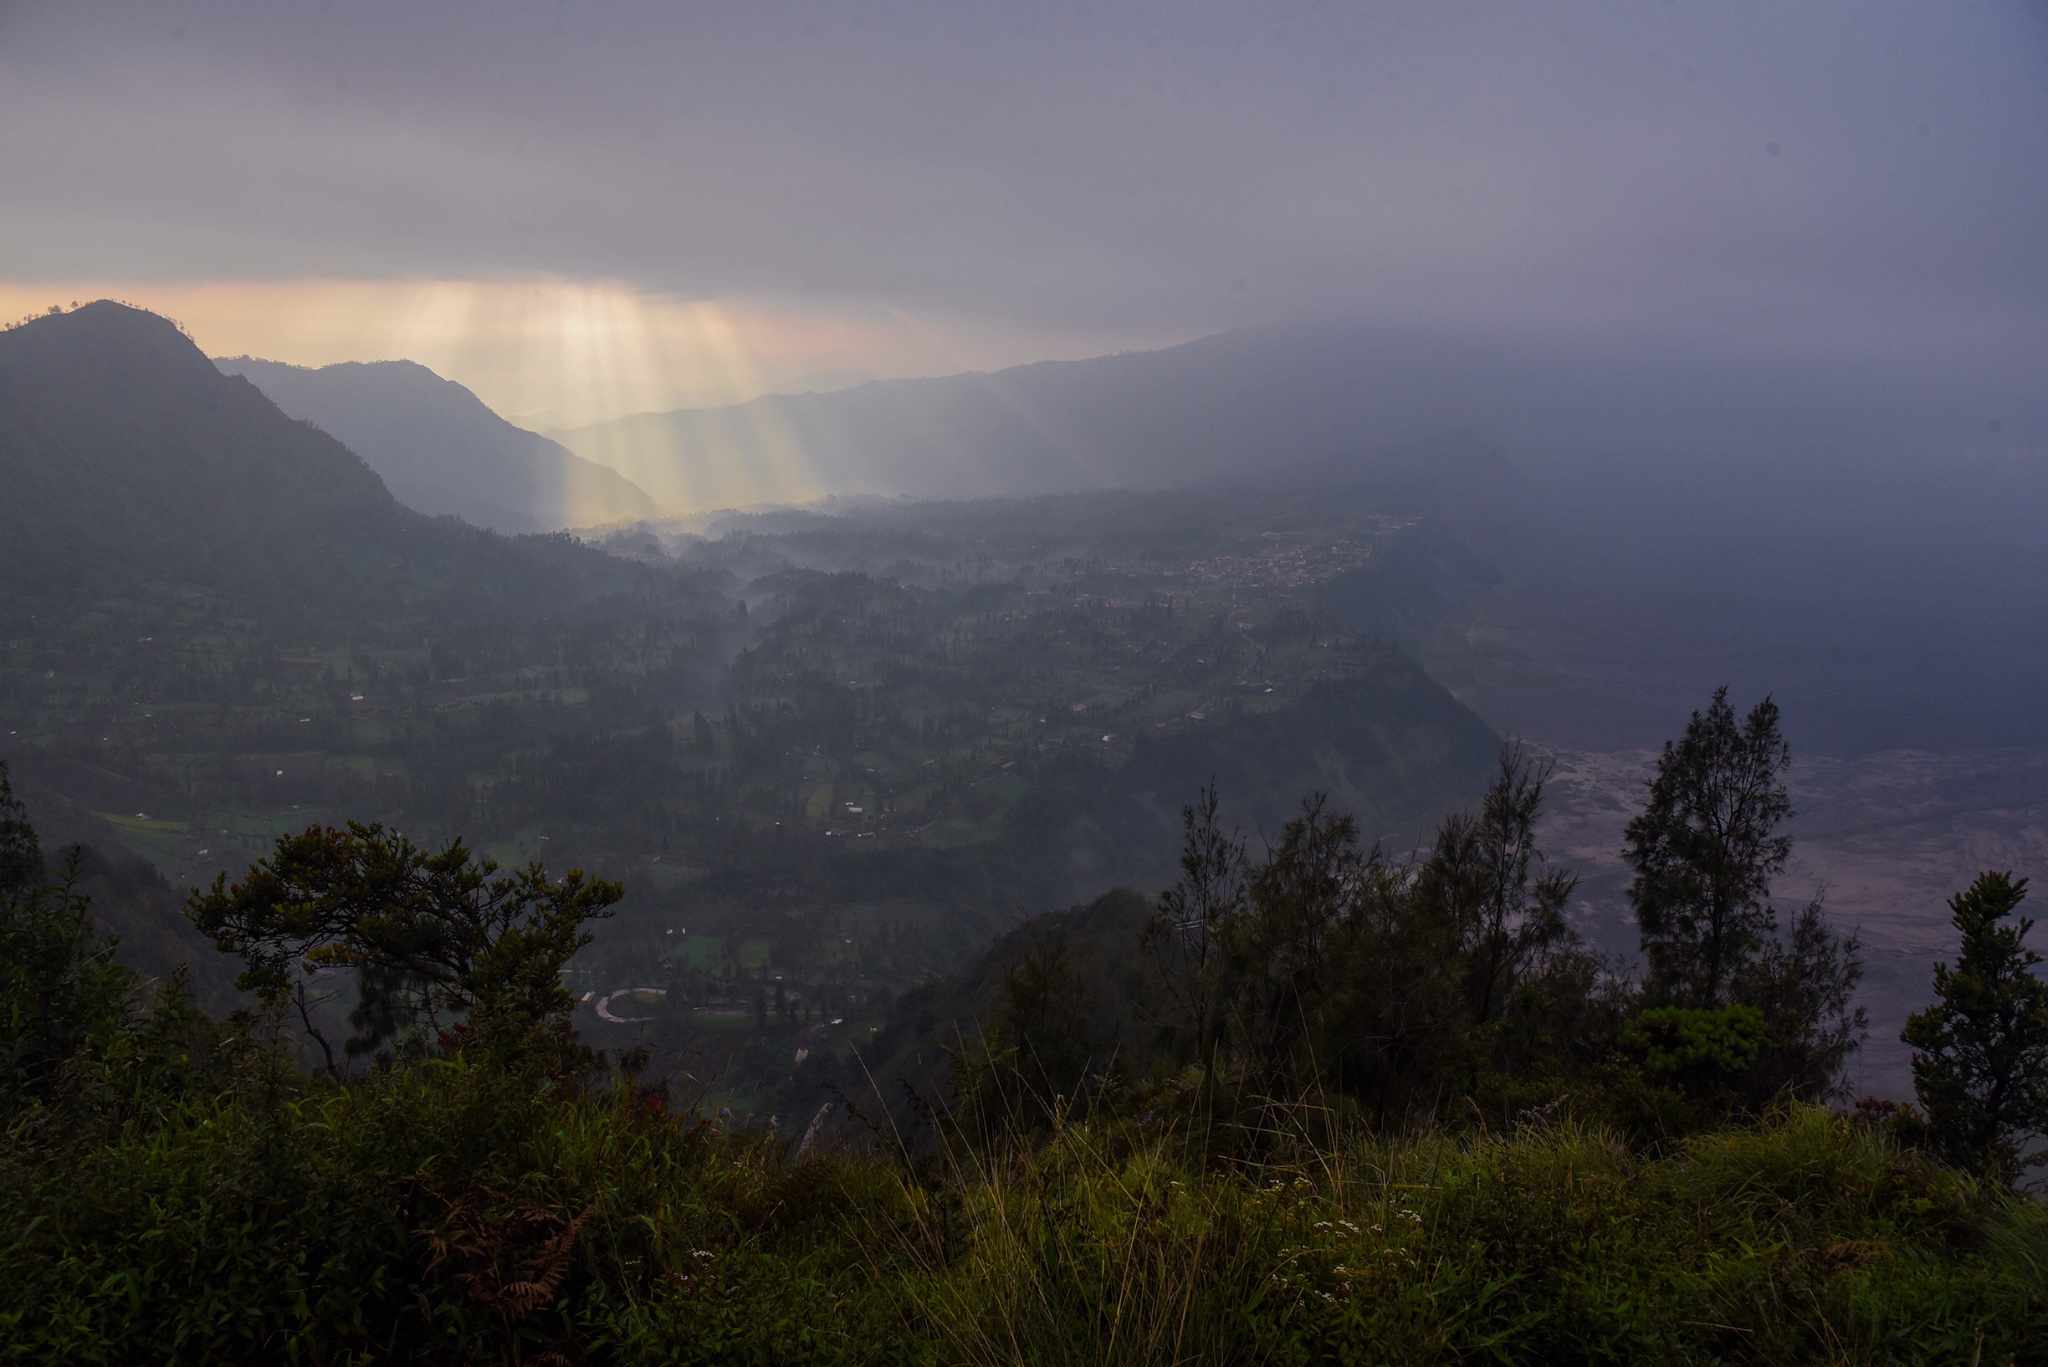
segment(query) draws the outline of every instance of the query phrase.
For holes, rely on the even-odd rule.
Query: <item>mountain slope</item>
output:
[[[197,349],[166,319],[101,302],[0,334],[0,471],[11,493],[0,508],[0,537],[9,546],[8,577],[31,582],[112,581],[160,573],[215,584],[268,573],[296,579],[318,549],[395,525],[404,514],[370,468],[338,443],[288,420],[246,382],[220,377]]]
[[[964,498],[1117,487],[1158,488],[1265,474],[1349,450],[1411,441],[1470,426],[1517,453],[1680,445],[1703,449],[1794,443],[1895,446],[1929,436],[1980,441],[1986,424],[1974,397],[1925,377],[1903,384],[1871,372],[1838,373],[1780,358],[1731,359],[1706,352],[1554,338],[1534,342],[1326,324],[1267,327],[1220,334],[1164,350],[1021,366],[992,373],[872,383],[836,393],[769,396],[735,407],[642,415],[554,434],[574,451],[620,470],[669,507],[700,510],[852,492]]]
[[[205,592],[218,598],[219,609],[285,616],[304,629],[375,614],[481,617],[539,612],[638,582],[645,572],[561,539],[514,540],[417,515],[399,504],[365,463],[329,434],[286,416],[248,380],[221,374],[173,324],[153,314],[103,301],[0,333],[0,546],[0,592],[35,597],[83,590],[98,595]]]
[[[507,423],[467,389],[411,361],[337,364],[315,369],[244,357],[215,360],[221,372],[246,378],[290,416],[313,423],[359,453],[404,505],[428,515],[452,515],[476,525],[506,532],[544,531],[653,517],[659,510],[647,494],[613,469],[580,458],[552,440]]]
[[[621,470],[670,506],[700,508],[803,499],[829,493],[872,492],[965,498],[1111,487],[1166,487],[1245,472],[1264,454],[1286,461],[1332,453],[1374,440],[1421,436],[1454,425],[1460,409],[1404,375],[1400,384],[1370,384],[1351,349],[1269,344],[1243,334],[1226,334],[1166,350],[1016,367],[993,373],[878,382],[830,394],[773,395],[730,408],[643,415],[555,434],[571,449]]]

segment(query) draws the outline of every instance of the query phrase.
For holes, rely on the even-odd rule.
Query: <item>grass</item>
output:
[[[1981,1349],[1990,1361],[2038,1361],[2048,1332],[2048,1223],[2038,1205],[1989,1200],[1966,1179],[1920,1162],[1824,1111],[1805,1109],[1751,1132],[1697,1138],[1662,1156],[1636,1155],[1602,1134],[1568,1124],[1500,1138],[1346,1142],[1252,1169],[1202,1173],[1176,1157],[1175,1138],[1136,1143],[1099,1127],[1078,1127],[998,1168],[977,1167],[950,1182],[966,1234],[925,1265],[913,1293],[944,1347],[941,1360],[975,1363],[1966,1362]]]
[[[25,1361],[309,1361],[1036,1364],[1724,1362],[2021,1363],[2048,1361],[2048,1218],[2037,1203],[2002,1197],[1817,1108],[1645,1154],[1571,1123],[1470,1137],[1269,1136],[1258,1164],[1202,1162],[1190,1133],[1129,1118],[1088,1122],[992,1153],[953,1145],[917,1162],[842,1152],[792,1157],[789,1143],[731,1132],[630,1095],[562,1100],[457,1060],[335,1091],[278,1080],[176,1105],[104,1144],[54,1155],[18,1126],[0,1153],[0,1198],[16,1216],[0,1234],[0,1358]]]

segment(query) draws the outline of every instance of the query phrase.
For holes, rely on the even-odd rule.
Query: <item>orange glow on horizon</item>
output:
[[[393,359],[413,360],[471,389],[485,404],[522,427],[566,436],[577,453],[619,469],[670,511],[687,512],[765,502],[805,502],[833,490],[805,443],[763,411],[734,413],[729,450],[682,454],[647,429],[568,433],[636,414],[735,405],[769,393],[842,387],[869,378],[944,374],[1177,341],[1178,337],[1077,337],[918,317],[882,304],[805,305],[779,300],[701,300],[642,291],[622,282],[551,278],[345,281],[319,279],[151,284],[113,280],[21,284],[0,282],[0,318],[10,319],[99,298],[115,298],[175,318],[210,357],[248,356],[306,366]]]

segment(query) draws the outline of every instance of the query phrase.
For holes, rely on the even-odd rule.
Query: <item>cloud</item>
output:
[[[1503,331],[1689,332],[1741,345],[2003,355],[2047,320],[2048,48],[2037,12],[2020,3],[1612,4],[815,4],[278,4],[19,5],[0,11],[0,228],[17,281],[600,280],[664,301],[780,301],[821,317],[896,313],[1027,335],[1060,350],[1115,336],[1181,336],[1263,319],[1337,314]]]

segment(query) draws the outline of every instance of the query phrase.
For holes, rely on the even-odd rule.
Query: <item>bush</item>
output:
[[[1377,1142],[1361,1135],[1328,1149],[1306,1147],[1260,1169],[1208,1170],[1183,1162],[1178,1141],[1098,1124],[1072,1131],[1008,1166],[958,1172],[959,1235],[925,1241],[952,1254],[928,1264],[907,1295],[936,1333],[939,1360],[984,1363],[1627,1361],[1772,1363],[1832,1359],[1879,1362],[1965,1361],[1973,1351],[2036,1362],[2048,1319],[2048,1222],[2037,1207],[1989,1198],[1970,1180],[1906,1154],[1830,1113],[1800,1106],[1761,1128],[1694,1138],[1663,1157],[1641,1156],[1602,1132],[1564,1123],[1504,1137]]]
[[[551,1099],[514,1074],[460,1057],[414,1070],[387,1070],[352,1088],[248,1086],[219,1097],[193,1099],[58,1172],[8,1173],[16,1221],[0,1256],[13,1275],[0,1324],[0,1352],[17,1361],[126,1361],[146,1357],[199,1361],[466,1361],[602,1350],[616,1360],[750,1361],[829,1360],[870,1289],[841,1207],[863,1195],[885,1215],[896,1193],[858,1165],[778,1162],[771,1145],[678,1119],[628,1092],[601,1099]]]
[[[1758,1126],[1690,1137],[1649,1154],[1576,1122],[1529,1124],[1511,1133],[1376,1139],[1327,1111],[1275,1110],[1254,1162],[1218,1163],[1195,1126],[1108,1111],[1000,1152],[955,1147],[924,1167],[850,1153],[796,1160],[771,1138],[731,1134],[625,1086],[605,1096],[563,1097],[494,1062],[464,1056],[376,1074],[349,1087],[309,1083],[250,1056],[233,1086],[152,1110],[97,1148],[0,1147],[0,1193],[15,1216],[1,1236],[0,1358],[22,1361],[1109,1363],[1578,1361],[1879,1362],[2038,1361],[2048,1338],[2048,1214],[1891,1142],[1884,1128],[1797,1106]]]

